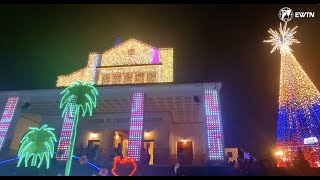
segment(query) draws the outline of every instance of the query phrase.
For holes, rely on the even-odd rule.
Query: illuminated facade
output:
[[[65,76],[58,76],[57,87],[65,87],[78,80],[94,83],[99,94],[97,98],[97,105],[92,116],[80,117],[77,130],[75,151],[80,144],[86,145],[100,145],[103,150],[103,155],[107,155],[110,146],[115,147],[122,146],[122,154],[133,158],[137,161],[141,161],[141,153],[143,148],[151,155],[150,164],[171,164],[177,161],[177,153],[180,148],[184,149],[185,159],[185,164],[202,164],[208,161],[219,164],[224,162],[224,143],[219,93],[222,83],[173,84],[173,48],[156,48],[133,39],[130,39],[102,53],[90,53],[87,67]],[[29,122],[35,123],[35,117],[39,125],[46,124],[54,128],[58,140],[56,159],[61,160],[66,160],[70,149],[70,140],[74,118],[74,109],[68,109],[62,118],[63,110],[59,108],[61,97],[61,89],[52,89],[50,90],[41,90],[0,92],[0,100],[6,101],[13,94],[21,99],[21,103],[18,107],[20,114],[12,128],[17,127],[22,130],[14,130],[21,132],[27,131],[24,126],[30,126]],[[23,133],[16,133],[9,139],[13,142],[21,139]],[[18,143],[11,143],[10,149],[18,149]],[[31,104],[30,108],[19,108],[26,102]],[[0,107],[5,106],[4,101]]]
[[[58,87],[71,85],[72,82],[79,80],[83,82],[92,82],[96,85],[134,84],[157,83],[173,82],[173,48],[156,48],[133,39],[130,39],[122,43],[103,53],[90,53],[88,63],[86,67],[67,75],[58,76],[58,78],[56,86]]]

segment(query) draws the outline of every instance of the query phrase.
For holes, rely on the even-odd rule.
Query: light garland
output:
[[[9,97],[5,106],[4,111],[1,118],[0,123],[0,151],[5,140],[6,134],[11,123],[14,113],[19,97]]]
[[[153,57],[153,47],[145,44],[141,42],[134,39],[130,39],[113,48],[107,51],[102,55],[101,66],[121,66],[126,65],[145,64],[150,64],[151,61]]]
[[[173,48],[156,48],[141,42],[134,39],[130,39],[122,43],[113,48],[110,49],[103,54],[95,53],[90,54],[87,67],[67,75],[58,76],[57,87],[68,86],[72,83],[78,80],[85,82],[92,82],[98,85],[127,84],[157,83],[173,82]],[[104,68],[96,69],[99,65]],[[145,65],[141,66],[131,66],[133,65]],[[120,67],[113,67],[115,66],[122,66]],[[100,60],[100,55],[101,57],[101,63]]]
[[[128,175],[129,176],[131,176],[136,172],[137,166],[135,159],[131,157],[124,157],[122,160],[120,156],[116,156],[115,158],[114,156],[114,161],[113,165],[112,172],[115,176],[121,176],[120,174],[116,172],[119,167],[120,169],[129,165],[133,166],[132,167],[131,173],[130,171]]]
[[[223,136],[222,131],[221,118],[219,109],[218,94],[217,90],[212,88],[208,88],[210,89],[205,89],[204,96],[205,94],[205,99],[206,121],[207,141],[207,145],[209,156],[209,160],[224,160]]]
[[[56,157],[57,160],[62,160],[66,161],[68,158],[69,151],[70,149],[70,145],[72,133],[73,126],[75,114],[76,106],[73,106],[72,109],[68,108],[65,113],[63,123],[58,146]],[[70,102],[75,104],[76,101],[75,98]]]
[[[318,140],[320,137],[319,120],[320,122],[320,94],[313,83],[304,71],[292,53],[292,50],[289,46],[295,43],[301,43],[292,36],[296,33],[296,27],[291,30],[287,27],[287,23],[282,27],[280,23],[279,33],[271,29],[268,31],[272,35],[270,40],[263,41],[270,43],[273,47],[271,53],[280,48],[281,60],[280,81],[279,104],[278,124],[277,131],[277,149],[282,151],[284,155],[278,157],[278,166],[286,166],[286,162],[291,163],[296,157],[298,148],[302,148],[306,159],[308,159],[312,167],[318,167],[317,163],[319,160],[319,143],[315,142],[310,145],[305,145],[303,140],[311,138]],[[308,150],[308,147],[312,147],[312,150]]]
[[[136,161],[140,161],[140,154],[142,142],[143,134],[143,125],[144,105],[144,93],[133,93],[132,100],[132,107],[131,111],[130,128],[129,134],[128,151],[128,156],[134,158]]]
[[[56,87],[64,87],[69,86],[73,83],[79,81],[83,81],[81,82],[87,83],[92,82],[90,83],[95,83],[96,72],[96,68],[98,64],[100,58],[100,54],[96,53],[91,53],[90,55],[89,53],[89,58],[88,63],[86,67],[76,71],[68,75],[62,75],[58,76]]]
[[[52,133],[53,128],[48,128],[47,125],[44,125],[40,128],[32,127],[28,128],[30,129],[23,137],[20,143],[21,144],[19,148],[18,155],[19,160],[17,166],[18,168],[20,165],[22,161],[23,163],[23,158],[25,163],[25,167],[28,167],[28,162],[30,158],[32,158],[31,162],[31,166],[37,166],[37,168],[40,168],[41,164],[42,164],[43,160],[46,160],[46,168],[48,169],[50,165],[50,161],[54,154],[54,143],[57,141],[55,136],[53,132]]]

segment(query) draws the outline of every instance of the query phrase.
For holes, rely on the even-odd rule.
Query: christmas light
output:
[[[1,118],[0,125],[0,151],[1,149],[3,144],[6,136],[7,131],[10,126],[14,113],[19,97],[9,97],[5,106],[4,111]]]
[[[206,120],[207,141],[207,145],[209,156],[209,160],[224,160],[223,136],[222,133],[221,117],[219,109],[218,94],[217,90],[212,88],[208,89],[205,89],[205,98]]]
[[[281,22],[280,24],[279,33],[271,29],[268,31],[272,35],[270,40],[263,41],[270,43],[273,47],[271,53],[280,48],[281,61],[280,80],[279,107],[277,134],[277,148],[282,150],[285,159],[278,159],[278,166],[286,166],[286,162],[291,163],[296,158],[298,149],[301,148],[304,152],[305,157],[310,163],[312,167],[318,167],[319,155],[319,145],[318,141],[312,141],[311,144],[309,139],[319,139],[320,103],[320,94],[308,76],[304,71],[292,53],[292,50],[289,46],[295,43],[300,43],[293,36],[296,32],[296,27],[291,30],[286,28],[287,26],[287,22],[282,29]],[[308,140],[308,144],[305,145],[305,140]]]
[[[47,125],[43,125],[40,129],[35,127],[29,127],[29,132],[26,133],[21,140],[19,149],[18,154],[19,161],[18,162],[17,167],[19,167],[24,158],[25,166],[26,167],[28,167],[28,162],[30,158],[32,158],[31,162],[31,166],[37,166],[39,169],[44,159],[46,160],[46,168],[48,169],[50,165],[50,159],[53,158],[54,152],[54,143],[57,141],[55,136],[53,132],[52,133],[53,128],[48,128]]]
[[[131,176],[136,172],[137,166],[135,159],[131,157],[124,157],[122,160],[120,156],[116,156],[115,158],[114,156],[114,161],[113,165],[112,172],[115,176],[121,176],[116,172],[118,168],[125,167],[129,165],[132,165],[133,167],[131,171],[132,172],[129,172],[128,176]]]
[[[87,67],[67,75],[58,76],[57,87],[68,86],[73,82],[80,80],[84,82],[91,82],[97,85],[127,84],[156,83],[173,82],[173,48],[156,48],[141,42],[134,39],[130,39],[110,49],[102,54],[98,53],[90,53]],[[100,60],[100,56],[102,56],[101,63]]]
[[[144,93],[133,93],[132,98],[132,107],[131,111],[130,128],[129,134],[128,151],[128,156],[133,158],[137,161],[140,161],[140,153],[142,141],[143,131],[143,125],[144,105]]]
[[[288,48],[291,52],[292,50],[289,46],[293,44],[294,43],[300,43],[300,42],[292,36],[296,33],[295,29],[296,30],[298,26],[297,26],[290,30],[290,28],[287,28],[287,21],[282,28],[282,24],[280,22],[279,33],[277,31],[273,30],[270,28],[268,31],[271,35],[269,40],[265,40],[264,42],[271,43],[272,46],[273,44],[273,47],[270,53],[272,53],[277,50],[281,49],[283,47]]]
[[[88,63],[86,67],[72,73],[68,75],[64,75],[58,76],[56,87],[64,87],[69,86],[73,83],[79,81],[77,80],[84,82],[84,83],[88,83],[90,82],[94,84],[95,82],[96,72],[96,68],[98,64],[100,56],[100,54],[96,53],[91,53],[90,55],[89,53],[89,58]]]
[[[71,110],[71,112],[69,108],[66,109],[66,114],[65,112],[63,123],[58,146],[58,152],[56,155],[56,159],[58,160],[62,160],[66,161],[68,158],[69,151],[72,134],[74,120],[76,107],[77,106],[73,105]],[[76,101],[74,97],[70,103],[74,103],[74,105]]]
[[[75,141],[76,137],[76,133],[79,117],[80,112],[82,112],[82,116],[84,116],[88,111],[90,116],[92,115],[93,108],[97,107],[96,106],[96,97],[98,93],[97,89],[90,84],[92,83],[82,83],[81,81],[77,81],[77,82],[68,87],[61,92],[63,95],[60,102],[60,108],[64,108],[62,115],[64,116],[68,111],[72,111],[74,107],[75,108],[75,112],[70,115],[74,117],[74,121],[72,127],[72,131],[70,135],[71,136],[69,152],[68,153],[68,157],[66,165],[65,176],[69,176],[70,174],[72,159]]]

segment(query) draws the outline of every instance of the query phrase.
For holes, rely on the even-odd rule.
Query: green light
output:
[[[20,147],[18,153],[18,157],[19,159],[17,167],[19,167],[23,159],[25,163],[25,167],[28,167],[28,162],[31,157],[32,157],[31,164],[31,166],[37,166],[39,169],[45,157],[46,161],[46,168],[48,169],[50,165],[50,159],[53,158],[54,152],[54,142],[57,142],[56,138],[52,131],[53,130],[55,129],[51,128],[47,128],[47,125],[43,125],[40,129],[35,127],[29,127],[29,132],[26,133],[23,137],[20,143]],[[37,164],[37,162],[39,158],[39,162]]]
[[[62,118],[65,114],[67,109],[69,108],[71,113],[73,106],[76,106],[76,108],[74,116],[73,130],[71,139],[70,148],[68,155],[68,158],[65,171],[65,176],[69,176],[70,174],[72,159],[75,141],[78,121],[80,110],[82,113],[83,118],[88,111],[90,116],[92,116],[93,108],[97,107],[96,106],[96,97],[98,94],[97,88],[93,87],[91,83],[82,83],[81,81],[77,81],[77,82],[68,87],[61,92],[61,94],[64,94],[60,102],[60,108],[63,108]],[[77,100],[75,101],[77,102],[72,102],[73,99]]]

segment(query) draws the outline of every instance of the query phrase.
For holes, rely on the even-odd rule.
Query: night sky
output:
[[[320,88],[320,53],[319,49],[320,41],[320,5],[195,5],[191,5],[0,5],[0,53],[1,63],[0,90],[46,89],[55,88],[57,76],[70,73],[86,66],[89,52],[105,51],[111,47],[118,36],[123,41],[133,38],[156,47],[174,47],[174,83],[181,83],[222,82],[221,96],[222,110],[226,147],[241,147],[259,158],[266,152],[272,148],[276,140],[276,127],[278,103],[280,68],[280,57],[279,50],[270,55],[271,45],[261,41],[269,38],[267,31],[270,27],[278,29],[280,20],[277,15],[280,8],[287,6],[296,11],[315,11],[316,18],[295,18],[288,23],[290,27],[299,26],[295,37],[302,42],[292,46],[296,58],[317,87]]]

